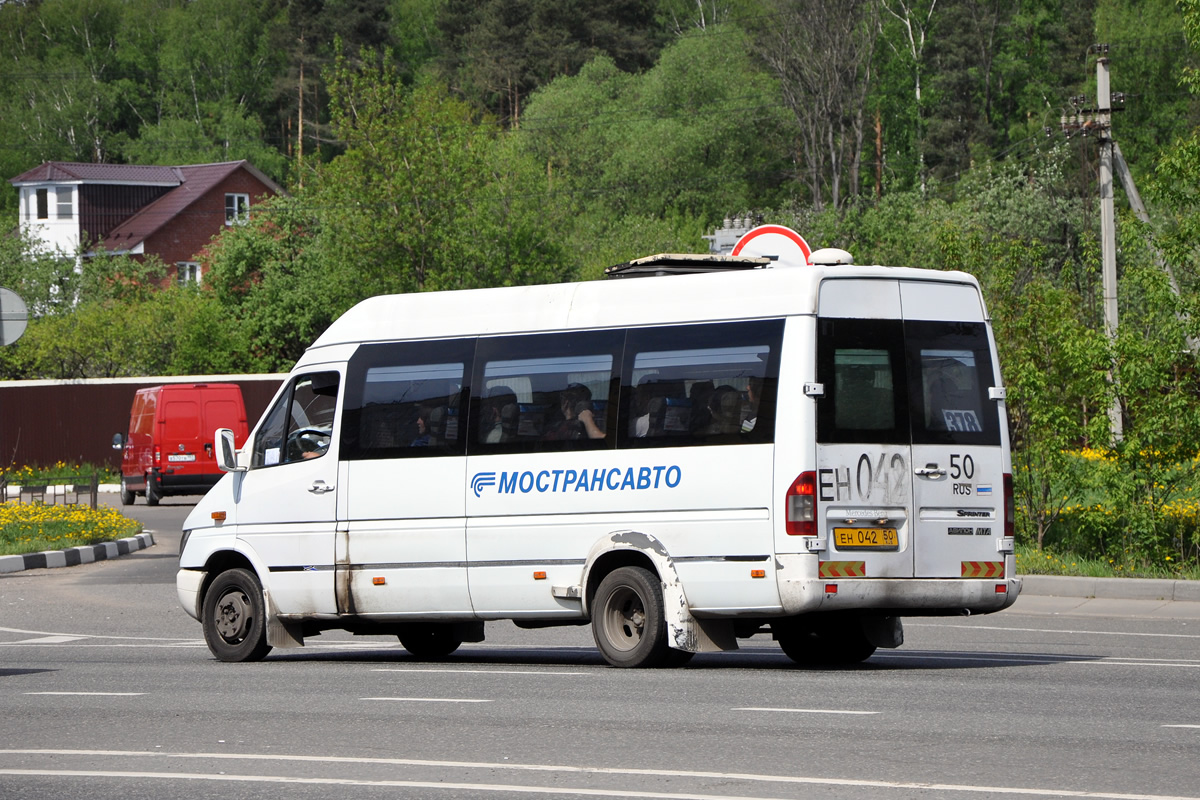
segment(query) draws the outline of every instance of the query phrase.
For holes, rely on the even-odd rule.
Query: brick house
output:
[[[251,205],[267,197],[283,194],[284,190],[249,162],[241,161],[168,167],[135,165],[47,162],[9,180],[20,191],[20,228],[42,242],[44,249],[73,255],[82,243],[85,256],[100,250],[137,257],[153,254],[174,270],[174,278],[181,283],[201,281],[197,255],[222,228],[247,220]]]

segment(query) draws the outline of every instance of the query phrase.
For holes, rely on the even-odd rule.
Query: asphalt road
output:
[[[160,507],[130,509],[155,535],[157,545],[111,562],[0,575],[0,798],[29,798],[416,798],[623,797],[658,798],[955,798],[975,797],[1200,798],[1200,615],[1193,604],[1113,603],[1103,606],[1044,597],[1022,597],[1012,610],[985,617],[907,620],[904,648],[880,652],[859,668],[832,670],[797,669],[768,639],[751,639],[736,653],[699,655],[683,670],[623,671],[604,665],[585,627],[524,632],[507,623],[488,624],[488,639],[442,662],[419,662],[388,638],[325,634],[298,651],[276,651],[262,664],[217,663],[203,645],[200,627],[178,607],[173,588],[179,525],[190,505],[169,499]]]

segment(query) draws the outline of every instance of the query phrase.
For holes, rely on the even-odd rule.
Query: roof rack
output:
[[[605,268],[605,276],[609,278],[621,278],[704,273],[737,270],[749,270],[766,268],[772,264],[773,259],[765,257],[731,256],[711,254],[690,254],[660,253]]]

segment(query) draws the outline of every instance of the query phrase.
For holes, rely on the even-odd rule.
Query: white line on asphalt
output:
[[[589,674],[582,672],[573,672],[546,670],[542,671],[534,670],[505,670],[483,669],[447,669],[431,668],[427,669],[417,668],[378,668],[370,671],[377,672],[428,673],[450,673],[496,675],[525,675],[548,676],[583,676]]]
[[[25,692],[24,695],[45,695],[68,696],[140,696],[146,694],[142,692],[94,692],[72,691],[42,691],[38,692]]]
[[[1200,639],[1200,634],[1183,634],[1140,632],[1103,631],[1074,630],[1070,629],[1043,629],[981,625],[944,624],[930,623],[910,623],[906,621],[904,627],[929,627],[1018,632],[1106,636],[1125,636]]]
[[[405,697],[364,697],[359,700],[370,701],[387,701],[410,702],[435,703],[489,703],[494,701],[489,699],[468,699],[446,698],[427,698]]]
[[[766,712],[779,712],[813,714],[852,715],[876,715],[883,712],[875,711],[843,710],[829,709],[807,709],[772,707],[740,707],[731,709],[737,711]]]
[[[1084,798],[1088,800],[1200,800],[1197,796],[1162,795],[1094,791],[1060,788],[1015,787],[773,775],[656,769],[614,768],[484,762],[468,762],[350,757],[207,753],[171,753],[140,751],[5,749],[0,754],[25,755],[64,755],[267,761],[499,770],[552,773],[729,780],[769,784],[835,786],[1002,795]],[[663,800],[739,800],[743,796],[663,793],[554,787],[432,782],[366,781],[349,779],[303,778],[271,776],[236,776],[186,773],[122,772],[0,769],[0,775],[110,777],[246,781],[432,788],[467,789],[518,793],[659,798]],[[768,800],[756,793],[757,800]]]
[[[877,660],[888,660],[976,661],[994,663],[1041,664],[1054,665],[1062,664],[1081,665],[1134,666],[1200,668],[1200,661],[1191,661],[1179,659],[1133,659],[1126,657],[1103,656],[1039,654],[1014,654],[1010,655],[951,653],[889,651],[876,653],[873,658]]]
[[[161,637],[140,637],[105,635],[79,634],[30,630],[5,627],[0,627],[0,632],[27,634],[42,637],[66,636],[84,639],[112,639],[144,641],[174,642],[181,640],[177,637],[173,638]]]
[[[1165,724],[1160,727],[1171,728],[1200,729],[1200,724]]]
[[[68,635],[53,635],[36,638],[6,643],[6,644],[19,645],[56,644],[77,641],[87,638],[86,636]]]

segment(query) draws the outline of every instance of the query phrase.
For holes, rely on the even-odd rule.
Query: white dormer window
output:
[[[241,224],[245,223],[249,217],[250,197],[248,194],[236,193],[227,193],[225,196],[225,225]]]
[[[36,190],[36,218],[40,220],[45,220],[49,218],[48,189],[44,188],[40,188]]]

